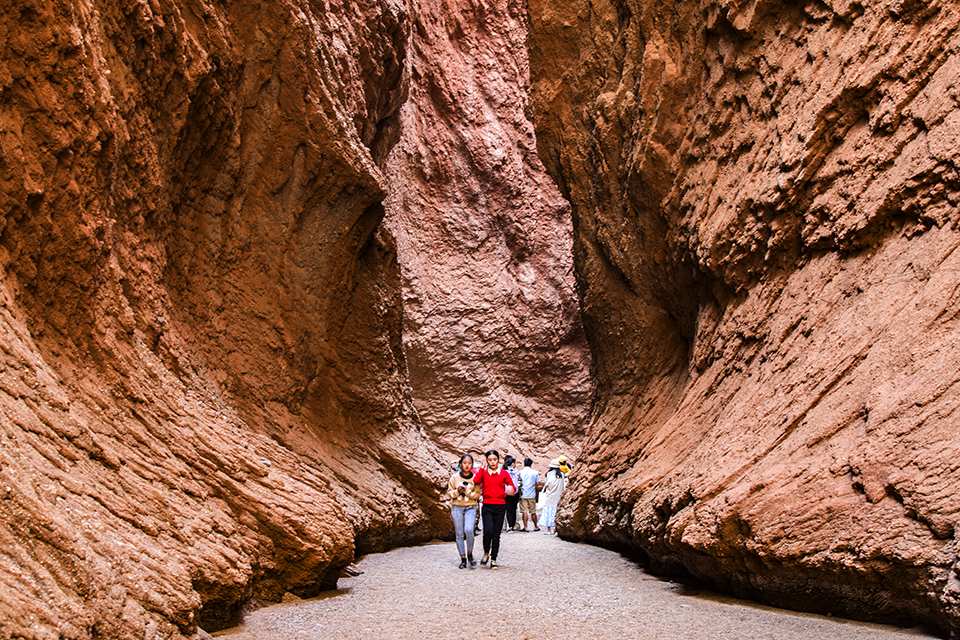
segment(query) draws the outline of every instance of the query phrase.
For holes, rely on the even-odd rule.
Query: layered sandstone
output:
[[[13,0],[0,9],[0,200],[2,281],[0,403],[0,636],[31,638],[174,638],[223,625],[239,604],[250,598],[278,599],[287,590],[306,595],[331,586],[356,552],[430,538],[449,529],[434,492],[447,460],[420,430],[405,376],[396,249],[390,234],[379,228],[386,183],[381,167],[398,134],[398,109],[406,97],[404,70],[411,11],[403,2],[207,2],[203,0],[45,3]]]
[[[518,0],[429,0],[419,3],[410,55],[410,97],[400,110],[401,137],[388,162],[389,193],[385,223],[396,239],[403,284],[404,346],[414,400],[423,426],[437,444],[452,453],[494,448],[543,463],[560,454],[575,455],[585,425],[590,393],[590,363],[574,288],[570,210],[538,159],[527,97],[529,71],[526,55],[526,4]]]
[[[530,0],[532,96],[542,159],[573,204],[575,257],[587,334],[595,353],[599,404],[565,508],[563,535],[642,550],[657,567],[681,568],[735,592],[792,607],[960,628],[960,579],[956,573],[960,472],[960,355],[958,218],[960,133],[960,15],[954,2],[809,2],[657,2],[638,0],[558,3]]]

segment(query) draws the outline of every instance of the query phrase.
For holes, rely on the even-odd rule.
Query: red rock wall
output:
[[[650,2],[639,0],[558,3],[530,0],[532,95],[541,157],[573,204],[575,257],[587,333],[596,358],[599,409],[561,514],[563,535],[642,550],[660,568],[680,566],[729,590],[786,606],[960,628],[960,584],[956,571],[960,475],[960,347],[958,260],[960,12],[949,2]]]
[[[590,395],[590,362],[574,288],[570,210],[538,160],[527,98],[526,5],[518,0],[428,0],[419,4],[410,59],[410,97],[400,111],[402,137],[388,161],[389,192],[386,225],[396,237],[403,284],[404,342],[410,382],[420,420],[433,440],[454,456],[464,451],[481,452],[493,448],[544,463],[561,454],[576,455],[585,425]]]
[[[398,108],[407,96],[403,70],[409,34],[408,8],[402,3],[140,1],[47,3],[13,0],[0,9],[0,259],[3,265],[0,355],[0,637],[100,637],[173,638],[222,625],[241,601],[328,589],[354,553],[446,534],[449,519],[436,505],[435,489],[447,460],[421,433],[405,378],[396,247],[389,233],[379,228],[387,184],[380,166],[398,137]]]

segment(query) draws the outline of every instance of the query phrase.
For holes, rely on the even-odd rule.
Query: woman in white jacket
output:
[[[542,502],[542,512],[539,525],[546,527],[547,533],[554,533],[556,513],[560,498],[567,484],[567,479],[560,469],[561,464],[557,458],[550,462],[541,494]]]

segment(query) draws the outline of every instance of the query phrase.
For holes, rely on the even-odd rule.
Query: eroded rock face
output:
[[[576,261],[587,333],[596,357],[599,410],[584,447],[584,460],[560,513],[564,535],[643,550],[656,566],[680,566],[729,590],[790,607],[926,623],[942,629],[960,627],[960,588],[956,573],[960,441],[955,426],[960,408],[958,257],[960,18],[955,3],[875,2],[549,2],[530,0],[532,96],[542,159],[573,204]]]
[[[428,539],[450,528],[434,494],[447,460],[420,431],[405,378],[396,247],[389,233],[379,229],[386,182],[380,167],[398,136],[398,109],[406,95],[403,68],[409,34],[409,8],[403,2],[90,2],[44,3],[15,0],[0,10],[0,181],[2,285],[0,403],[0,636],[172,638],[223,625],[238,604],[250,598],[277,599],[287,590],[306,595],[331,586],[355,552]]]
[[[590,357],[583,333],[573,279],[570,210],[537,157],[527,98],[526,5],[518,0],[430,0],[419,4],[410,59],[410,98],[400,110],[402,137],[388,161],[389,192],[386,225],[396,237],[403,284],[404,341],[409,377],[420,419],[432,438],[452,455],[496,449],[521,457],[532,457],[539,465],[560,454],[575,455],[586,423],[590,397]]]

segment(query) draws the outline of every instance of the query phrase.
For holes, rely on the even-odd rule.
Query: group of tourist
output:
[[[557,506],[567,483],[567,475],[573,467],[564,456],[551,460],[543,482],[529,457],[521,462],[507,455],[502,466],[499,451],[489,450],[477,470],[472,454],[463,454],[448,484],[448,496],[451,500],[451,515],[454,526],[456,544],[460,557],[459,568],[476,567],[473,552],[478,507],[482,524],[484,554],[479,564],[497,569],[501,535],[506,521],[508,531],[530,531],[528,525],[532,522],[534,531],[541,531],[540,524],[550,533],[555,533],[555,522]],[[523,526],[517,530],[518,507]],[[538,515],[538,501],[541,509]]]

